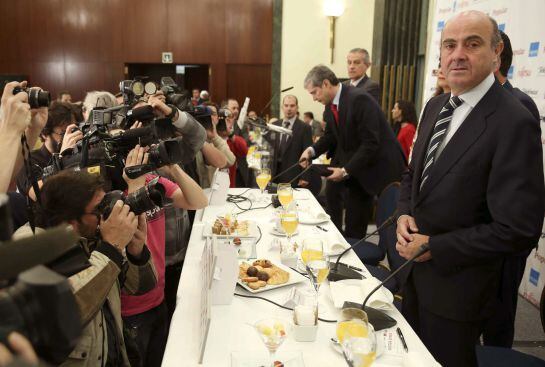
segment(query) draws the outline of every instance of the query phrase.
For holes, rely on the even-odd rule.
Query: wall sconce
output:
[[[342,15],[344,11],[344,4],[343,0],[324,0],[323,7],[325,15],[329,17],[330,25],[330,63],[332,64],[334,60],[335,34],[335,26],[336,18]]]

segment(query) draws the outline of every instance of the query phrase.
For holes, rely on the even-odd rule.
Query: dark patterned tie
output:
[[[451,98],[447,104],[442,109],[435,124],[432,136],[430,140],[424,162],[424,166],[421,177],[420,191],[428,178],[437,155],[437,150],[444,138],[449,125],[452,119],[453,111],[460,106],[464,102],[456,96]]]
[[[281,134],[280,143],[280,152],[281,156],[284,154],[287,142],[289,139],[289,135],[285,134]],[[285,120],[284,122],[283,120],[283,126],[284,128],[289,129],[290,125],[290,121],[289,120]]]

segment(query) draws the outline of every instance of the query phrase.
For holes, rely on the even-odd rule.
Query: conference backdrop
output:
[[[510,38],[514,54],[512,66],[509,70],[508,77],[513,86],[517,87],[533,98],[540,112],[541,116],[545,116],[545,23],[543,19],[545,12],[545,0],[524,0],[520,1],[504,0],[435,0],[435,6],[430,9],[432,31],[429,35],[426,62],[424,89],[424,102],[431,98],[435,90],[436,80],[434,70],[438,68],[439,59],[441,31],[448,19],[461,12],[469,10],[477,10],[485,12],[494,18],[500,27]],[[539,242],[528,258],[524,276],[518,292],[538,308],[545,283],[545,223]],[[542,137],[545,131],[545,123],[541,122]]]
[[[509,71],[508,77],[511,83],[532,97],[538,106],[541,116],[545,116],[545,23],[543,19],[545,12],[545,0],[523,0],[519,1],[505,0],[436,0],[434,8],[430,9],[432,33],[427,36],[429,44],[426,62],[424,89],[424,102],[431,98],[435,90],[436,80],[433,70],[438,68],[441,31],[448,19],[461,12],[469,10],[477,10],[485,12],[494,18],[500,27],[510,38],[514,54],[513,63]]]

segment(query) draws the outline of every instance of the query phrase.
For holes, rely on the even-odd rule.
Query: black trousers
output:
[[[183,263],[177,263],[179,264],[167,265],[165,268],[165,301],[167,308],[168,312],[168,316],[169,324],[176,307],[176,301],[177,291],[182,270]]]
[[[368,194],[355,179],[349,178],[348,180],[337,182],[327,181],[326,188],[327,213],[331,216],[332,221],[341,232],[347,237],[356,238],[363,238],[367,232],[368,223],[372,216],[373,196]],[[346,209],[345,218],[345,228],[344,232],[342,231],[343,225],[342,217],[343,209]]]
[[[161,365],[168,335],[168,314],[165,301],[158,306],[143,313],[131,316],[123,317],[124,324],[127,329],[130,336],[136,344],[140,356],[139,360],[129,357],[132,367],[142,366],[143,367],[160,367]]]
[[[480,321],[470,322],[458,321],[445,318],[435,314],[424,308],[419,304],[417,295],[411,274],[404,288],[404,293],[402,307],[402,313],[417,334],[436,360],[444,367],[478,367],[475,349],[484,324]],[[411,346],[408,345],[410,351]]]
[[[526,251],[519,256],[513,256],[505,258],[502,268],[500,288],[496,307],[491,319],[486,322],[483,332],[483,344],[487,346],[493,346],[511,348],[514,340],[514,327],[516,314],[518,295],[518,288],[523,277],[527,258],[531,251]]]

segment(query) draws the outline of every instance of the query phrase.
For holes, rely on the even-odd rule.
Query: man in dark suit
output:
[[[403,296],[403,314],[436,359],[444,366],[477,366],[475,348],[485,322],[492,314],[498,292],[502,262],[505,257],[532,248],[540,236],[545,208],[545,196],[540,129],[529,112],[492,77],[503,46],[497,24],[483,12],[472,11],[461,13],[446,23],[441,38],[441,67],[452,92],[431,98],[423,112],[409,170],[404,174],[398,207],[397,240],[396,248],[402,257],[409,259],[427,242],[430,251],[418,257],[411,267]]]
[[[507,75],[512,63],[513,53],[511,43],[509,37],[502,31],[500,31],[504,47],[500,57],[501,62],[499,67],[494,74],[498,81],[520,101],[530,112],[534,116],[539,123],[540,119],[539,111],[533,99],[518,88],[513,87],[507,78]]]
[[[354,48],[347,54],[347,69],[350,80],[343,82],[343,85],[356,87],[357,88],[361,88],[368,93],[372,95],[380,105],[380,88],[379,84],[367,76],[366,72],[371,65],[370,55],[366,49],[360,48]]]
[[[310,169],[297,179],[294,179],[302,172],[302,168],[297,164],[302,153],[305,149],[312,145],[312,127],[297,118],[298,101],[295,95],[285,95],[282,101],[283,120],[275,121],[274,125],[280,126],[292,131],[292,137],[285,134],[280,134],[272,141],[275,147],[276,167],[273,168],[273,176],[280,175],[273,181],[277,183],[285,183],[293,181],[291,186],[307,188],[312,191],[315,195],[319,194],[321,183],[320,177]]]
[[[380,105],[380,88],[379,84],[368,77],[366,73],[371,64],[370,56],[367,50],[362,48],[354,48],[347,54],[347,69],[349,80],[343,82],[343,86],[350,86],[361,89],[370,94]],[[329,180],[326,184],[326,188],[325,193],[328,205],[327,210],[334,222],[341,231],[342,228],[342,214],[346,204],[346,188],[343,182],[337,182]],[[338,162],[334,162],[331,164],[338,164]],[[367,222],[364,227],[367,228]]]
[[[324,136],[311,147],[304,151],[301,157],[309,160],[327,151],[332,157],[332,174],[326,178],[330,181],[343,183],[347,188],[345,220],[346,224],[345,233],[347,237],[360,238],[364,236],[371,214],[374,195],[378,195],[387,184],[399,180],[405,166],[403,153],[377,102],[367,93],[361,89],[342,85],[332,71],[324,65],[318,65],[307,74],[304,85],[315,101],[318,101],[325,105],[324,118],[326,125]],[[333,218],[334,222],[339,227],[339,218]],[[307,160],[301,163],[306,166]],[[332,204],[328,200],[328,208]]]
[[[500,280],[500,287],[494,312],[492,317],[488,319],[483,330],[483,344],[489,346],[496,346],[500,347],[511,348],[514,340],[514,328],[518,297],[518,289],[524,274],[527,258],[532,250],[528,249],[519,253],[506,257],[503,262]],[[500,57],[501,62],[499,67],[494,74],[499,83],[513,95],[520,103],[526,107],[539,124],[539,111],[533,99],[518,88],[514,88],[507,79],[507,74],[512,62],[513,53],[509,37],[504,32],[500,31],[504,47]]]

